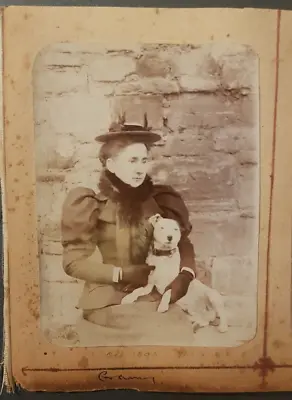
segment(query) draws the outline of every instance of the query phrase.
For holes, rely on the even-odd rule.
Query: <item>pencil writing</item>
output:
[[[104,370],[98,373],[98,379],[103,382],[117,380],[121,381],[138,380],[148,380],[152,381],[153,384],[155,384],[155,378],[150,376],[135,376],[129,375],[126,376],[122,374],[114,375],[110,375],[108,371]]]

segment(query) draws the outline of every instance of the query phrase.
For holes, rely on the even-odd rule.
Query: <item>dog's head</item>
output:
[[[156,214],[149,218],[149,222],[153,225],[154,230],[153,231],[154,246],[158,249],[172,250],[177,247],[181,237],[181,231],[179,225],[174,219],[163,218],[160,214]]]

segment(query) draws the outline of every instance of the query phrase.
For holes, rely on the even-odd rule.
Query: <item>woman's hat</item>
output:
[[[150,127],[148,127],[147,113],[144,114],[144,125],[126,123],[125,113],[119,117],[118,122],[112,123],[107,133],[100,135],[95,138],[96,141],[104,143],[114,139],[118,139],[122,137],[130,138],[135,142],[140,142],[153,143],[157,141],[161,140],[161,136],[157,133],[152,132]]]

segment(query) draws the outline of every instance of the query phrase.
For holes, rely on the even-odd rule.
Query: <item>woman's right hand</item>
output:
[[[141,264],[143,265],[131,265],[123,267],[122,272],[122,277],[121,281],[127,284],[130,284],[130,286],[137,287],[146,286],[148,282],[148,278],[151,271],[153,271],[155,267],[154,266],[150,266],[146,264]]]

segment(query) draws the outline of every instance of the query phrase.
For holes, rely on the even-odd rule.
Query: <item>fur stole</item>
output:
[[[134,188],[128,185],[123,182],[113,174],[107,170],[102,172],[99,184],[99,189],[102,194],[119,204],[120,212],[120,216],[124,223],[131,225],[139,222],[142,216],[142,204],[153,195],[154,190],[151,178],[147,175],[143,183],[138,188]]]

